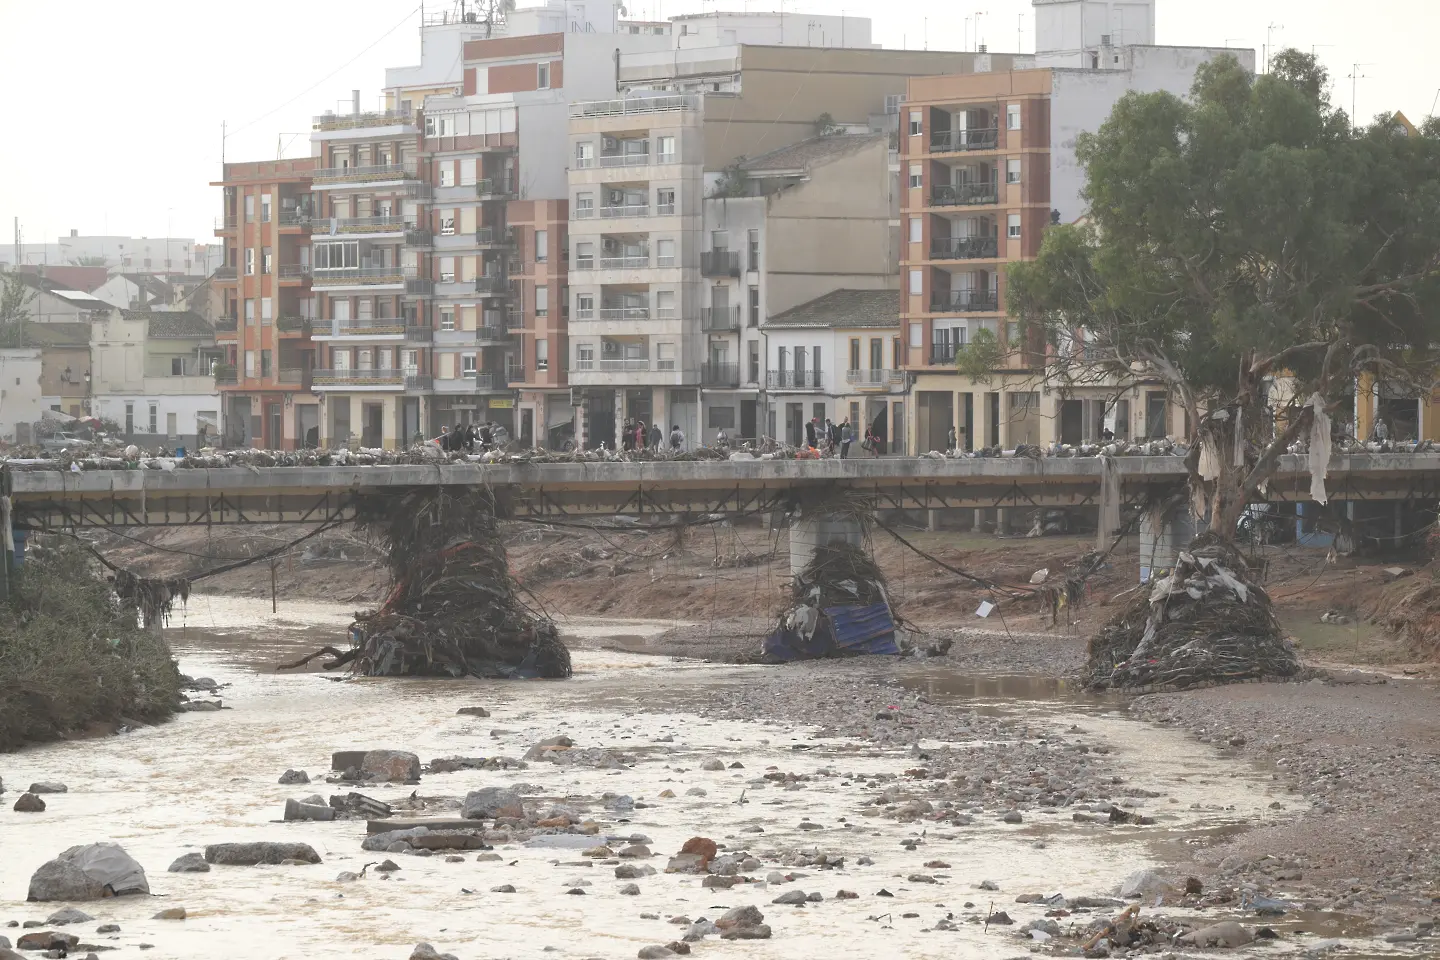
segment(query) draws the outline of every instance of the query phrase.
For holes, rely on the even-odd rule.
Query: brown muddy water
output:
[[[64,904],[26,904],[28,876],[43,862],[74,843],[120,842],[146,869],[154,896],[81,904],[96,922],[68,928],[86,941],[115,948],[114,957],[404,960],[419,940],[468,960],[480,958],[633,958],[643,946],[676,940],[685,930],[666,921],[678,915],[715,918],[728,907],[756,903],[775,932],[770,941],[694,944],[695,954],[762,960],[861,956],[957,960],[1026,956],[1031,945],[1009,929],[962,922],[993,904],[1024,924],[1045,909],[1013,903],[1017,893],[1107,895],[1131,871],[1155,864],[1166,844],[1204,844],[1271,816],[1271,777],[1173,731],[1128,719],[1121,706],[1030,678],[960,678],[935,669],[915,670],[906,682],[962,709],[1010,711],[1044,724],[1081,728],[1136,765],[1135,783],[1174,797],[1162,827],[1130,831],[1072,822],[978,825],[928,839],[918,855],[901,847],[916,825],[858,816],[865,795],[840,778],[818,778],[801,791],[759,789],[755,781],[767,767],[803,773],[830,766],[858,775],[897,773],[914,764],[908,754],[817,738],[808,727],[762,722],[712,721],[685,711],[688,695],[743,685],[766,667],[721,666],[593,649],[619,637],[628,644],[674,625],[668,622],[567,621],[565,631],[581,641],[570,682],[334,681],[315,672],[275,674],[272,666],[342,637],[352,611],[340,605],[287,602],[275,616],[266,601],[200,596],[177,618],[168,633],[185,673],[219,680],[227,708],[104,739],[55,744],[0,758],[0,774],[10,791],[36,780],[63,780],[71,792],[48,798],[48,811],[24,816],[0,807],[0,922],[41,920]],[[360,850],[364,822],[279,823],[285,798],[332,792],[322,781],[333,750],[377,748],[409,749],[422,757],[521,755],[537,740],[564,732],[583,746],[610,746],[638,759],[634,768],[615,771],[538,763],[519,771],[426,775],[419,795],[454,798],[486,785],[538,784],[547,798],[593,800],[610,790],[646,803],[615,831],[649,836],[657,868],[691,836],[703,835],[766,859],[764,851],[814,847],[848,857],[843,871],[814,871],[791,886],[702,890],[699,877],[660,874],[638,880],[641,896],[621,896],[612,870],[565,851],[504,846],[499,864],[401,856],[395,879],[339,883],[336,874],[385,857]],[[304,841],[314,846],[325,862],[305,867],[217,867],[204,874],[166,873],[173,859],[211,843],[246,840]],[[803,908],[770,905],[777,894],[796,887],[821,891],[826,901]],[[929,886],[905,880],[932,858],[953,864]],[[276,779],[288,768],[305,769],[316,783],[281,787]],[[407,797],[416,787],[394,786],[365,791],[387,802]],[[741,760],[746,769],[701,772],[701,759]],[[184,922],[149,919],[169,905],[187,908]],[[950,913],[962,924],[957,932],[929,932]],[[485,705],[491,718],[455,716],[466,705]],[[1255,949],[1254,955],[1280,956],[1304,944]],[[120,934],[95,935],[101,923],[119,923]],[[859,900],[833,900],[839,888],[860,892]],[[498,884],[514,884],[516,895],[490,893]],[[581,879],[586,896],[565,895]],[[988,878],[1001,892],[975,889]]]

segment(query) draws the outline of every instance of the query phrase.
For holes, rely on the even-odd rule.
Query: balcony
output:
[[[782,370],[780,371],[768,371],[766,375],[767,388],[774,390],[804,390],[821,389],[821,372],[817,370]]]
[[[436,393],[445,394],[472,394],[482,392],[502,392],[507,389],[503,374],[492,372],[471,370],[456,378],[441,378],[434,381],[433,388]]]
[[[214,274],[214,278],[219,281],[235,281],[237,278],[237,268],[234,266],[221,266],[216,268]]]
[[[404,238],[404,245],[412,247],[426,249],[433,247],[433,235],[430,230],[421,228],[410,228],[405,231]]]
[[[947,293],[937,293],[932,298],[931,313],[997,312],[999,308],[997,291],[960,290]]]
[[[603,206],[599,207],[599,216],[603,219],[616,219],[639,218],[649,216],[651,210],[647,204]],[[576,210],[577,217],[582,214],[582,210]]]
[[[701,108],[702,96],[695,94],[654,97],[640,97],[578,102],[570,104],[570,118],[586,118],[639,115],[674,112],[696,111]]]
[[[616,269],[644,269],[649,267],[649,256],[647,252],[637,254],[614,256],[601,256],[599,260],[599,268],[603,270]]]
[[[741,272],[740,267],[740,257],[738,252],[715,250],[701,253],[700,275],[707,277],[739,277]]]
[[[311,267],[307,264],[284,264],[279,267],[278,274],[282,281],[301,281],[311,276]]]
[[[299,368],[283,368],[278,371],[277,382],[282,385],[303,386],[305,383],[307,370]]]
[[[647,306],[620,306],[618,307],[601,307],[598,312],[600,321],[648,321],[651,317],[651,309]]]
[[[213,369],[213,373],[215,381],[217,387],[232,386],[237,385],[239,381],[237,369],[235,365],[227,364],[218,364]]]
[[[482,200],[505,200],[514,199],[516,195],[516,190],[512,177],[495,177],[476,180],[475,186],[476,196]]]
[[[515,245],[514,231],[506,227],[481,227],[476,230],[475,241],[480,247],[511,247]]]
[[[994,181],[984,182],[937,185],[932,188],[931,206],[958,206],[994,204],[998,202],[998,183]]]
[[[941,153],[987,150],[996,149],[998,144],[998,129],[994,127],[962,130],[937,131],[931,135],[931,153]]]
[[[507,274],[486,274],[476,278],[474,282],[475,290],[478,294],[490,296],[508,296],[510,292],[510,280]]]
[[[232,214],[216,218],[214,225],[214,232],[218,234],[221,233],[232,232],[237,229],[237,217]]]
[[[282,315],[276,319],[275,325],[280,334],[296,334],[308,336],[312,331],[312,319],[306,317]]]
[[[311,372],[312,386],[318,389],[399,388],[404,386],[406,377],[404,371],[392,369],[316,369]]]
[[[435,289],[435,282],[428,278],[406,277],[404,293],[408,297],[430,297],[434,295]]]
[[[934,366],[953,366],[956,361],[957,354],[964,349],[965,343],[948,340],[942,341],[932,341],[930,353],[930,364]]]
[[[308,212],[304,212],[297,208],[290,208],[282,208],[277,219],[280,227],[295,227],[308,225],[318,219]]]
[[[575,366],[576,371],[594,371],[611,373],[634,372],[647,372],[652,369],[649,358],[630,358],[616,359],[610,358],[595,360],[595,359],[576,359]]]
[[[423,375],[413,372],[407,371],[404,380],[404,387],[407,392],[422,391],[429,391],[433,389],[434,379],[433,375]]]
[[[846,382],[860,389],[886,389],[892,384],[904,383],[904,371],[885,369],[851,369],[846,372]]]
[[[740,368],[738,363],[716,362],[707,362],[701,368],[701,382],[703,386],[731,388],[738,388],[740,384]]]
[[[527,378],[527,368],[522,365],[513,364],[506,366],[504,375],[506,383],[525,383]]]
[[[702,308],[701,315],[702,329],[707,332],[735,332],[741,328],[741,309],[739,305]]]
[[[647,151],[638,153],[630,153],[602,154],[598,159],[598,166],[602,168],[615,168],[648,166],[651,162],[651,156]]]
[[[340,115],[329,113],[313,118],[313,129],[317,131],[335,131],[361,129],[369,127],[413,126],[415,122],[415,115],[409,108],[397,110],[386,110]]]
[[[317,188],[357,184],[398,182],[410,180],[418,180],[418,171],[414,162],[403,164],[389,164],[337,167],[316,169],[312,175],[312,185]]]
[[[404,282],[402,268],[398,265],[393,266],[369,266],[348,268],[316,270],[312,282],[315,287],[399,285]]]
[[[414,225],[407,222],[403,216],[372,216],[368,217],[327,218],[315,217],[310,219],[312,235],[370,234],[383,235],[391,235],[402,234]]]
[[[214,327],[217,335],[230,334],[236,333],[238,326],[238,318],[233,316],[228,317],[221,317],[214,321]]]
[[[505,320],[505,327],[507,331],[523,330],[527,328],[526,318],[523,312],[518,310],[512,310],[507,312]]]
[[[931,258],[936,260],[957,259],[992,259],[998,257],[998,241],[993,237],[951,237],[947,238],[933,238],[931,244]]]

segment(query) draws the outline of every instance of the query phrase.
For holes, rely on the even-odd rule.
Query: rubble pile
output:
[[[491,495],[483,488],[459,493],[435,488],[360,498],[356,521],[371,532],[386,550],[395,586],[379,609],[358,613],[351,629],[352,650],[326,666],[349,664],[352,671],[369,676],[407,675],[565,678],[571,675],[571,658],[552,621],[535,615],[520,599],[511,577]]]
[[[1301,663],[1275,617],[1270,600],[1262,588],[1249,579],[1247,564],[1233,545],[1205,533],[1180,555],[1174,570],[1140,595],[1093,637],[1083,678],[1092,689],[1183,688],[1200,684],[1237,682],[1250,679],[1294,677],[1301,671]]]
[[[900,652],[896,633],[897,617],[881,570],[866,549],[840,540],[817,546],[813,556],[800,575],[792,581],[792,606],[780,614],[776,628],[762,643],[760,661],[771,663],[866,654],[896,654]]]

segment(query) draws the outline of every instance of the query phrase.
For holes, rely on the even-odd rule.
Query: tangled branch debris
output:
[[[1156,686],[1183,688],[1203,683],[1225,683],[1253,679],[1294,677],[1302,667],[1276,620],[1268,594],[1251,580],[1243,557],[1232,545],[1205,533],[1180,555],[1176,568],[1104,626],[1091,642],[1084,678],[1091,688],[1131,689]]]
[[[324,665],[328,670],[348,663],[352,671],[369,676],[413,675],[564,678],[571,675],[570,656],[553,622],[535,615],[520,599],[509,571],[491,493],[484,488],[457,493],[432,489],[412,490],[400,495],[370,495],[357,502],[357,519],[385,547],[395,586],[380,609],[358,613],[351,629],[352,649]]]
[[[174,605],[177,601],[183,605],[188,601],[191,590],[190,580],[183,578],[155,579],[139,577],[129,571],[117,568],[113,575],[113,587],[122,604],[129,608],[138,610],[143,625],[149,627],[157,622],[168,623]]]

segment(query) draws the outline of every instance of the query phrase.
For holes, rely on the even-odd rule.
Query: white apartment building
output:
[[[212,369],[223,353],[215,344],[215,330],[207,321],[188,311],[115,311],[103,322],[93,323],[91,336],[92,414],[118,422],[126,439],[145,445],[194,444],[201,424],[213,438],[219,424],[220,399]]]

